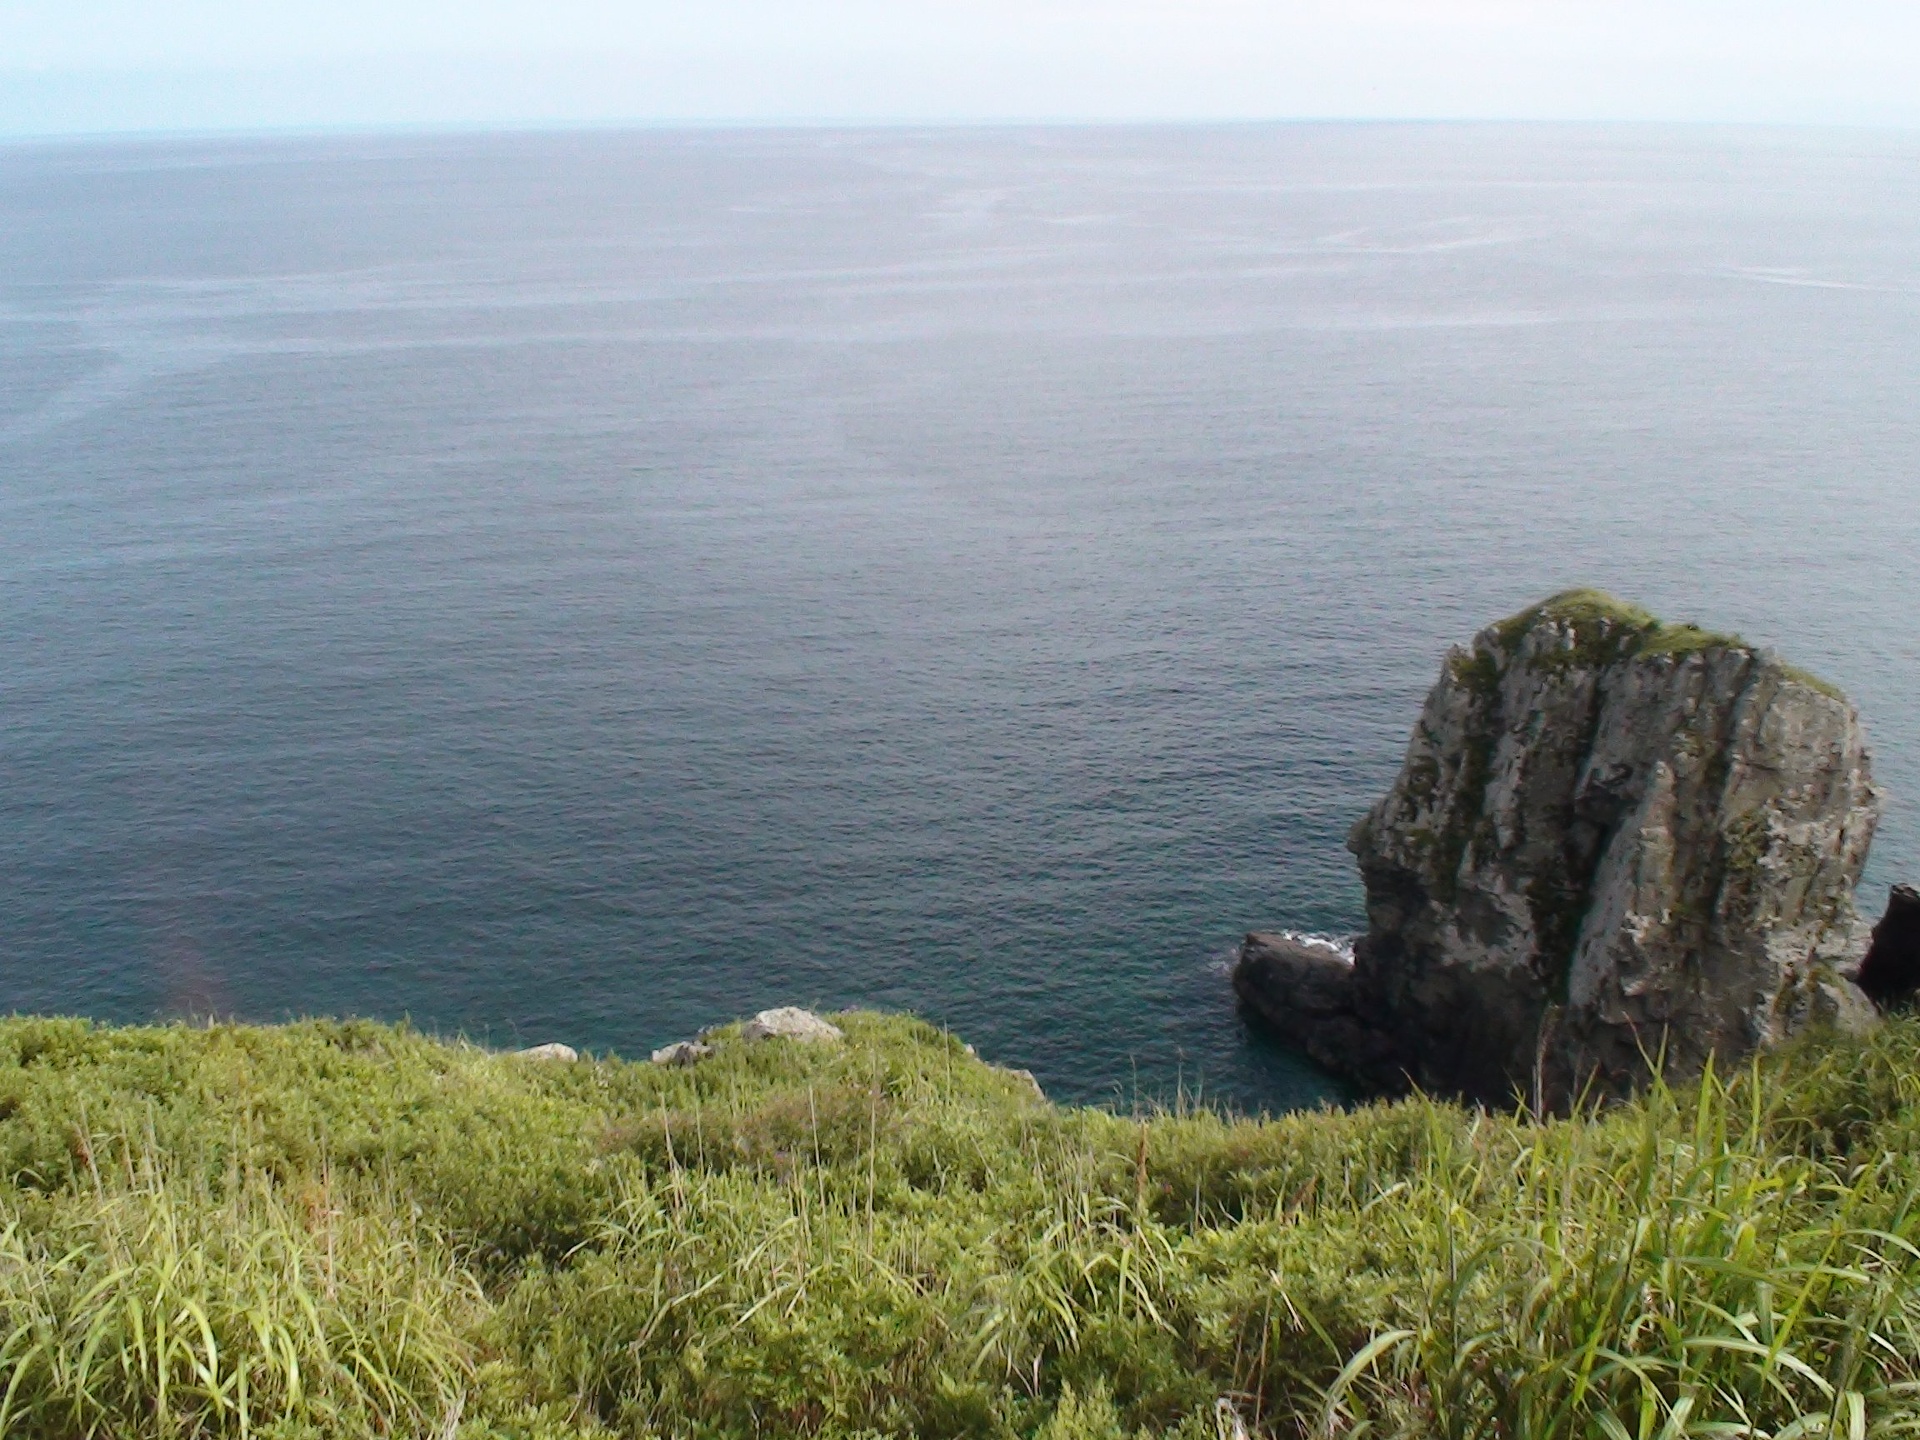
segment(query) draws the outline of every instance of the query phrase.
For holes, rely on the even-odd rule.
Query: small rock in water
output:
[[[742,1026],[742,1038],[750,1041],[774,1038],[782,1038],[806,1042],[834,1042],[843,1039],[843,1031],[810,1011],[796,1007],[779,1007],[759,1012]]]
[[[572,1047],[558,1042],[552,1042],[511,1052],[517,1058],[571,1062],[576,1062],[579,1058],[578,1052]]]
[[[680,1041],[652,1051],[650,1058],[653,1063],[669,1066],[683,1067],[692,1065],[711,1056],[715,1052],[712,1046],[696,1041]]]

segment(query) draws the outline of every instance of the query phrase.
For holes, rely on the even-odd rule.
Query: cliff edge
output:
[[[1873,1013],[1850,977],[1866,946],[1853,898],[1881,804],[1857,714],[1837,689],[1736,638],[1668,624],[1597,591],[1568,591],[1493,626],[1449,654],[1425,704],[1394,786],[1349,835],[1367,891],[1368,929],[1351,962],[1271,936],[1249,936],[1235,979],[1245,1001],[1318,1059],[1382,1092],[1418,1086],[1500,1105],[1521,1097],[1554,1107],[1582,1092],[1625,1094],[1662,1054],[1670,1073],[1695,1074],[1710,1056],[1731,1061],[1822,1021],[1854,1029]]]

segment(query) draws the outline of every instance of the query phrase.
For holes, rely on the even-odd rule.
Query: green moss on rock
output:
[[[1847,703],[1847,697],[1839,687],[1799,667],[1782,662],[1780,668],[1783,676],[1791,682],[1804,686],[1841,703]]]
[[[1718,647],[1743,648],[1739,637],[1719,635],[1690,625],[1667,625],[1642,608],[1595,589],[1566,590],[1502,623],[1498,628],[1507,649],[1516,650],[1527,635],[1545,623],[1565,631],[1571,644],[1536,656],[1533,664],[1560,668],[1577,666],[1599,668],[1639,654],[1687,654]]]
[[[1658,628],[1661,624],[1650,612],[1594,588],[1575,588],[1560,592],[1502,622],[1497,627],[1504,648],[1515,649],[1520,639],[1543,620],[1565,622],[1577,630],[1600,626],[1615,626],[1642,632]]]
[[[1539,655],[1531,662],[1544,668],[1599,667],[1634,657],[1682,657],[1715,650],[1753,651],[1753,647],[1739,635],[1712,631],[1692,624],[1664,622],[1645,609],[1592,587],[1565,590],[1496,624],[1491,631],[1498,647],[1509,659],[1517,653],[1528,635],[1544,623],[1564,627],[1571,642],[1566,648]],[[1838,687],[1801,668],[1782,663],[1779,668],[1788,680],[1844,703],[1847,697]],[[1454,664],[1455,680],[1477,693],[1486,677],[1464,673],[1460,662]]]

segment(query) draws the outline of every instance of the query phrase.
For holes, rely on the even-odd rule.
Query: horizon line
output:
[[[1809,131],[1920,136],[1920,122],[1870,122],[1853,120],[1621,117],[1300,114],[1296,115],[1204,117],[1171,115],[1155,117],[1090,116],[778,117],[615,117],[587,120],[553,119],[339,122],[279,125],[177,126],[0,132],[0,147],[102,143],[442,137],[721,131],[734,132],[973,130],[1222,129],[1305,126],[1379,126],[1593,128],[1743,131]]]

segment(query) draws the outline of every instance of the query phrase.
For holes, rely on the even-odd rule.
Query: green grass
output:
[[[1573,589],[1560,593],[1501,622],[1495,629],[1503,649],[1512,651],[1526,633],[1544,621],[1566,625],[1574,636],[1573,655],[1599,664],[1634,655],[1685,655],[1716,648],[1750,649],[1739,636],[1708,631],[1692,625],[1665,623],[1644,609],[1596,589]]]
[[[1502,642],[1508,649],[1541,619],[1565,621],[1579,628],[1604,624],[1637,631],[1655,631],[1662,623],[1644,608],[1622,601],[1606,592],[1591,588],[1576,588],[1560,592],[1502,622],[1499,627]]]
[[[1569,628],[1573,643],[1567,651],[1553,653],[1551,663],[1605,665],[1628,657],[1683,656],[1718,649],[1753,650],[1740,636],[1705,630],[1692,624],[1663,622],[1644,609],[1593,588],[1565,590],[1496,624],[1493,631],[1499,648],[1510,655],[1530,631],[1543,622],[1555,622]],[[1787,679],[1845,704],[1846,697],[1838,687],[1799,667],[1782,664],[1779,668]],[[1488,673],[1469,676],[1460,662],[1455,662],[1455,681],[1476,690],[1497,684],[1497,669],[1490,656],[1475,659]]]
[[[61,1019],[0,1021],[0,1432],[19,1436],[990,1436],[1096,1440],[1147,1435],[1423,1436],[1889,1436],[1920,1431],[1920,1024],[1896,1022],[1864,1044],[1796,1053],[1599,1114],[1539,1123],[1421,1100],[1251,1122],[1191,1109],[1133,1116],[1053,1107],[924,1023],[852,1013],[843,1047],[726,1041],[699,1067],[529,1062],[370,1023],[103,1029]]]
[[[1787,678],[1796,683],[1805,686],[1841,703],[1847,703],[1847,696],[1838,686],[1800,667],[1789,664],[1782,664],[1781,669]]]

